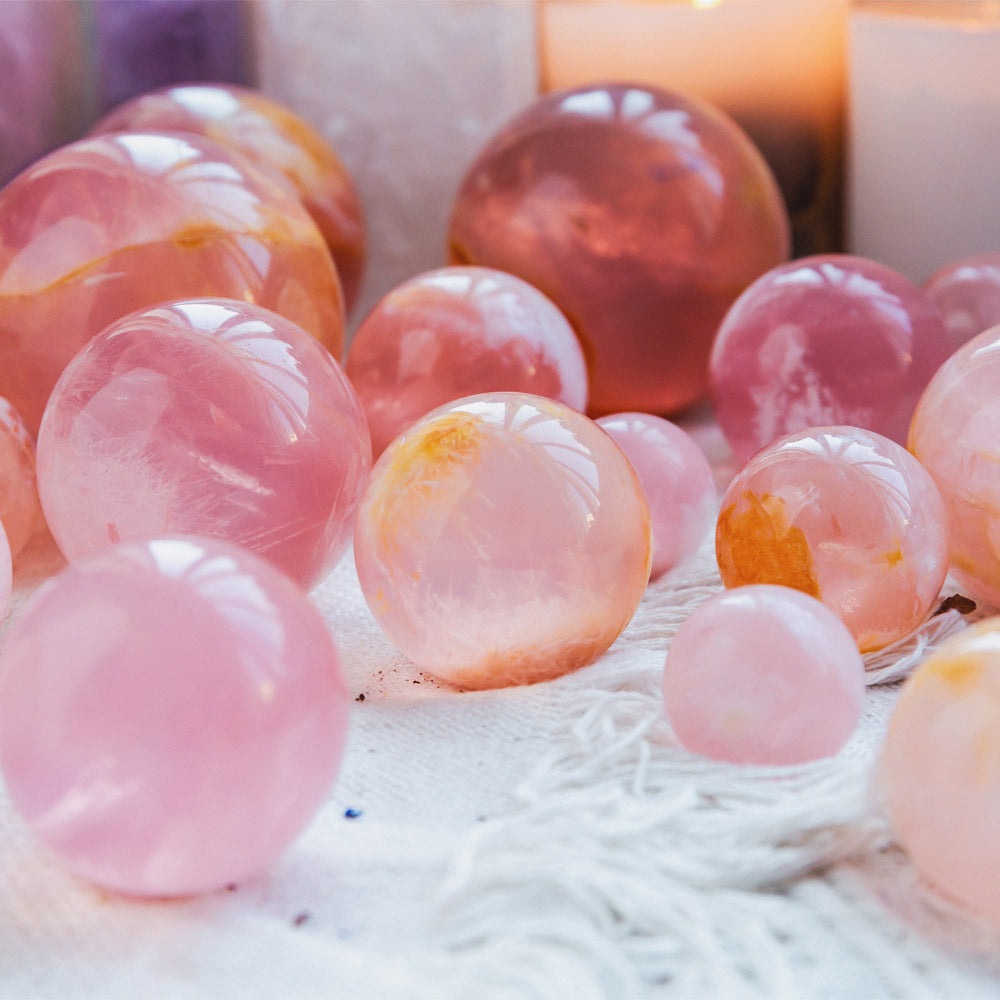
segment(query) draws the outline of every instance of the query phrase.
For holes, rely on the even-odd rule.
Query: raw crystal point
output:
[[[95,126],[92,132],[159,130],[201,134],[240,151],[262,169],[275,172],[293,187],[322,234],[333,256],[342,286],[347,310],[354,304],[363,271],[365,255],[365,233],[362,207],[349,174],[327,141],[303,119],[282,105],[248,89],[234,86],[201,84],[176,86],[145,94],[114,109]]]
[[[748,283],[789,256],[788,220],[777,186],[761,155],[735,124],[721,112],[694,99],[645,86],[614,83],[548,94],[517,116],[490,141],[466,174],[453,207],[449,237],[452,263],[489,265],[517,274],[543,291],[567,314],[583,344],[590,367],[590,411],[599,414],[625,410],[672,413],[702,397],[706,388],[708,352],[719,323],[734,298]]]
[[[795,764],[836,754],[852,734],[859,719],[864,690],[864,663],[847,628],[830,610],[814,598],[786,587],[762,584],[737,588],[712,597],[689,616],[671,642],[662,681],[666,713],[677,738],[686,749],[717,760],[762,765]]]
[[[956,579],[979,600],[1000,608],[1000,485],[997,444],[1000,439],[1000,326],[995,326],[967,342],[948,359],[928,385],[915,412],[908,447],[933,476],[943,496],[950,526],[952,571]]]
[[[965,257],[939,270],[924,285],[925,293],[940,311],[954,350],[978,334],[1000,323],[1000,252]]]
[[[868,428],[903,444],[920,393],[951,348],[939,314],[923,292],[893,270],[873,261],[847,255],[821,255],[792,261],[765,274],[740,296],[725,317],[713,347],[710,365],[711,396],[718,422],[740,463],[745,462],[754,452],[785,434],[814,426],[845,424]]]
[[[879,649],[908,633],[927,617],[937,600],[948,569],[948,536],[944,504],[932,477],[906,450],[883,436],[858,428],[844,426],[817,428],[788,435],[759,452],[733,479],[723,498],[716,533],[716,550],[722,581],[729,588],[757,582],[794,587],[822,601],[845,622],[862,652]]]
[[[227,539],[265,556],[308,589],[331,569],[350,541],[355,513],[370,465],[370,448],[362,409],[345,375],[326,350],[294,323],[257,306],[225,299],[171,302],[124,318],[100,334],[66,368],[46,408],[38,443],[37,474],[42,505],[52,533],[70,561],[118,540],[183,531]]]
[[[389,446],[374,468],[357,517],[354,554],[362,589],[372,613],[394,644],[423,669],[455,685],[486,689],[553,678],[589,663],[606,650],[630,620],[643,594],[651,563],[649,511],[637,476],[617,445],[589,419],[561,403],[526,393],[488,393],[449,403],[425,416]]]
[[[340,675],[338,652],[321,616],[292,581],[250,553],[217,540],[176,536],[114,545],[64,570],[39,589],[13,625],[0,656],[0,769],[13,802],[42,839],[76,872],[112,890],[143,896],[177,896],[209,891],[255,874],[285,849],[324,801],[339,765],[347,721],[347,692]]]
[[[587,406],[587,372],[582,349],[566,318],[542,293],[519,278],[489,268],[447,267],[421,274],[394,289],[377,304],[354,335],[345,366],[365,409],[375,455],[380,454],[393,438],[434,407],[470,394],[502,390],[519,391],[555,398],[582,412]]]
[[[600,418],[596,421],[620,446],[633,465],[645,490],[652,518],[653,548],[651,578],[655,579],[695,552],[705,537],[716,516],[716,491],[711,466],[705,455],[692,438],[678,426],[660,417],[641,413],[621,413]]]
[[[201,136],[158,133],[120,133],[84,140],[62,147],[24,171],[0,192],[0,383],[0,394],[7,397],[35,433],[47,398],[65,364],[98,332],[127,313],[176,298],[218,296],[255,302],[288,317],[317,338],[339,359],[344,335],[340,284],[322,236],[297,199],[234,151]]]
[[[36,484],[35,461],[35,444],[21,417],[6,399],[0,398],[0,516],[9,544],[11,555],[17,557],[36,529],[41,526],[42,518]]]

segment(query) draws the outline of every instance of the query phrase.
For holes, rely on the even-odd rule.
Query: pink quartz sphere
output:
[[[663,680],[665,710],[677,739],[687,749],[719,761],[765,765],[796,764],[838,753],[857,726],[864,692],[864,663],[849,631],[833,612],[813,597],[786,587],[758,584],[729,590],[700,605],[685,621],[670,644]]]
[[[951,537],[952,572],[960,584],[980,600],[1000,609],[1000,413],[1000,325],[973,338],[955,352],[932,379],[918,405],[910,431],[909,448],[936,480],[946,505]]]
[[[792,261],[765,274],[736,300],[717,333],[710,360],[711,395],[717,419],[739,462],[745,462],[754,452],[785,434],[815,426],[845,424],[868,428],[904,444],[912,413],[924,387],[952,349],[940,316],[925,294],[898,273],[874,261],[847,255],[821,255]]]
[[[0,518],[8,541],[11,554],[15,558],[23,549],[35,530],[42,526],[42,515],[36,485],[35,456],[35,443],[21,417],[7,400],[0,398]]]
[[[721,579],[727,588],[762,583],[790,586],[820,600],[844,621],[863,653],[881,648],[908,633],[926,619],[936,603],[948,569],[948,530],[943,500],[931,476],[905,449],[883,436],[858,428],[837,425],[790,434],[762,450],[736,475],[723,497],[716,532],[716,550]]]
[[[109,889],[140,896],[179,896],[213,890],[256,874],[288,846],[321,805],[336,775],[345,736],[348,694],[340,674],[338,652],[321,616],[292,581],[247,551],[217,540],[177,536],[120,543],[67,568],[40,587],[13,625],[0,656],[0,768],[12,801],[43,841],[77,873]]]
[[[224,538],[265,556],[308,589],[329,571],[350,542],[353,520],[372,459],[362,409],[344,373],[325,349],[294,323],[258,306],[227,300],[186,300],[131,314],[104,330],[65,368],[46,409],[38,441],[37,466],[38,486],[45,517],[62,553],[72,561],[118,540],[180,532]]]
[[[649,511],[639,480],[620,448],[588,418],[556,401],[521,393],[487,393],[452,402],[431,412],[393,442],[376,463],[358,513],[355,536],[355,559],[362,590],[372,613],[392,642],[421,669],[460,687],[489,688],[539,681],[560,675],[593,661],[610,646],[634,614],[648,580],[651,544]]]
[[[566,318],[541,292],[517,277],[490,268],[446,267],[411,278],[385,296],[364,320],[352,339],[345,366],[365,410],[375,455],[381,454],[390,441],[431,409],[464,396],[491,391],[518,391],[555,398],[580,411],[587,409],[587,367],[580,344]]]
[[[590,412],[600,414],[630,410],[674,413],[703,397],[707,383],[707,364],[712,338],[729,305],[747,284],[789,256],[789,225],[779,190],[762,156],[734,122],[717,109],[694,99],[643,85],[607,83],[547,94],[512,120],[486,146],[466,174],[454,202],[448,247],[452,263],[489,265],[521,276],[549,296],[567,314],[582,342],[590,371]]]
[[[354,304],[363,273],[366,249],[363,210],[349,173],[327,141],[305,120],[281,104],[254,91],[233,85],[200,83],[174,86],[149,92],[118,106],[99,121],[92,131],[96,134],[114,131],[177,131],[201,134],[240,151],[262,169],[275,171],[292,185],[321,232],[333,256],[343,288],[346,309]]]
[[[644,488],[651,511],[653,543],[651,578],[655,579],[694,553],[706,536],[716,517],[717,498],[712,469],[705,454],[684,430],[664,418],[642,413],[620,413],[599,418],[597,422],[623,450],[635,469]]]
[[[11,548],[9,544],[6,531],[0,522],[0,621],[5,617],[13,589],[13,561]]]
[[[64,366],[88,341],[110,323],[135,310],[176,298],[218,296],[258,303],[296,321],[339,359],[343,336],[342,296],[332,260],[320,233],[296,197],[233,150],[195,134],[117,133],[80,141],[61,148],[31,166],[0,192],[0,383],[0,393],[14,405],[32,432],[36,433],[47,398]]]
[[[954,350],[983,331],[1000,323],[1000,252],[967,256],[954,262],[935,273],[924,285],[925,292],[940,312]]]

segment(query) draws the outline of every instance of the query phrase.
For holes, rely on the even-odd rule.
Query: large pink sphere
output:
[[[642,413],[620,413],[599,418],[597,422],[620,446],[633,465],[645,490],[652,520],[653,546],[651,578],[655,579],[694,553],[706,536],[716,517],[716,490],[711,466],[705,454],[684,430],[664,418]]]
[[[489,142],[466,174],[457,195],[450,224],[449,251],[453,263],[490,265],[516,274],[542,290],[567,314],[583,344],[590,370],[590,411],[599,414],[625,410],[672,413],[700,399],[707,385],[707,361],[712,339],[729,305],[748,283],[789,256],[788,220],[778,188],[762,156],[735,123],[718,110],[696,100],[642,85],[609,84],[547,94],[516,117]]]
[[[41,587],[10,630],[0,657],[0,769],[12,800],[40,837],[76,872],[110,889],[141,896],[174,896],[210,891],[254,874],[272,861],[306,825],[327,794],[338,767],[346,730],[347,692],[340,675],[337,650],[322,618],[292,581],[246,551],[215,540],[176,536],[162,539],[122,543],[69,567]]]
[[[517,277],[486,267],[446,267],[411,278],[385,296],[366,317],[352,340],[345,367],[366,411],[374,453],[379,455],[391,440],[431,409],[464,396],[490,391],[518,391],[555,398],[582,412],[587,406],[587,371],[582,349],[566,318],[543,294]]]
[[[257,303],[288,317],[314,336],[339,359],[343,337],[343,310],[339,281],[322,236],[296,197],[226,146],[193,134],[119,133],[83,140],[61,148],[28,168],[0,192],[0,382],[0,394],[8,398],[35,433],[47,398],[64,366],[98,331],[130,312],[182,297],[220,296]]]
[[[935,479],[944,499],[950,524],[952,568],[956,579],[977,598],[1000,608],[1000,432],[1000,325],[987,330],[959,348],[932,379],[921,399],[914,416],[908,446]]]
[[[757,583],[778,584],[795,588],[821,600],[845,622],[862,652],[879,649],[908,633],[926,618],[936,603],[948,569],[948,533],[944,502],[931,476],[905,449],[884,437],[857,427],[821,427],[788,435],[759,452],[733,479],[722,500],[716,535],[716,550],[722,581],[728,588]]]
[[[792,261],[765,274],[742,294],[725,317],[713,347],[710,366],[711,395],[718,422],[741,464],[760,448],[787,433],[815,426],[845,424],[868,428],[904,444],[912,412],[927,382],[950,352],[950,344],[938,312],[922,291],[889,267],[867,259],[845,255],[821,255]]]
[[[490,393],[459,400],[431,412],[391,444],[375,465],[356,520],[355,557],[362,589],[373,614],[394,644],[424,670],[458,686],[484,688],[545,680],[589,663],[606,650],[630,620],[644,592],[650,565],[650,515],[639,480],[619,447],[588,418],[556,401],[520,393]]]
[[[370,448],[362,409],[344,373],[325,349],[294,323],[259,307],[230,300],[195,300],[170,303],[126,317],[100,334],[67,367],[52,394],[39,435],[37,459],[38,488],[46,518],[60,549],[71,561],[121,539],[180,532],[224,538],[268,558],[306,588],[327,574],[349,543],[355,513],[370,465]]]
[[[717,760],[765,765],[795,764],[837,753],[853,732],[859,719],[864,690],[864,663],[847,628],[829,609],[813,598],[790,588],[760,584],[727,591],[702,604],[688,617],[671,642],[662,681],[666,713],[677,738],[685,748]]]
[[[1000,924],[1000,883],[995,874],[1000,867],[1000,837],[996,836],[1000,811],[1000,618],[992,618],[973,626],[935,650],[907,681],[890,721],[884,753],[884,780],[889,807],[898,838],[918,867],[943,892]]]
[[[924,291],[939,310],[950,338],[952,350],[957,348],[980,333],[1000,323],[1000,252],[965,257],[939,270],[924,283]]]
[[[42,526],[42,515],[36,485],[35,456],[35,444],[21,417],[6,399],[0,398],[0,516],[9,544],[10,552],[14,558],[18,555],[37,528]]]
[[[294,188],[324,237],[336,263],[348,311],[355,300],[363,272],[365,257],[365,234],[363,210],[347,170],[324,138],[306,121],[281,104],[251,90],[233,85],[200,83],[174,86],[149,92],[118,106],[99,121],[92,130],[94,134],[112,131],[177,131],[201,134],[238,150],[263,169],[277,171]]]

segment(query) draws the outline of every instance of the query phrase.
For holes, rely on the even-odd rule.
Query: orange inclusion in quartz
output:
[[[952,694],[959,695],[972,692],[977,688],[984,669],[984,664],[980,656],[974,655],[943,657],[933,658],[925,664],[924,668],[916,673],[912,682],[914,686],[929,682],[942,682],[947,685]]]
[[[790,524],[783,498],[769,494],[758,495],[745,490],[740,500],[724,509],[717,520],[716,551],[721,576],[726,588],[757,583],[778,584],[796,589],[819,599],[820,593],[808,541],[802,529]]]

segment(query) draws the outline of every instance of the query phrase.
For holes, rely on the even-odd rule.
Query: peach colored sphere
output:
[[[6,533],[11,554],[15,559],[36,530],[42,526],[42,515],[37,491],[35,465],[35,443],[19,414],[7,400],[0,398],[0,518]]]

